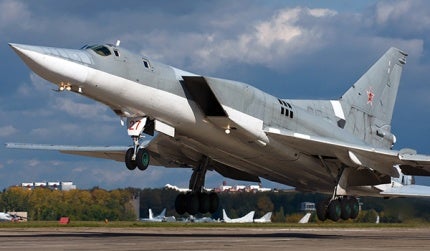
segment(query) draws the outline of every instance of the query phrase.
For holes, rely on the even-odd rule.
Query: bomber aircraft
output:
[[[6,147],[15,148],[56,150],[65,153],[111,159],[124,162],[127,168],[144,170],[149,166],[192,168],[193,172],[188,186],[191,192],[179,194],[175,202],[175,208],[180,215],[186,212],[190,214],[213,212],[219,207],[219,197],[214,193],[208,193],[203,190],[207,170],[213,170],[228,178],[256,182],[263,178],[291,186],[300,191],[330,193],[330,198],[317,203],[317,214],[320,220],[330,219],[334,221],[357,217],[360,208],[356,196],[428,196],[430,191],[409,183],[414,180],[411,175],[430,176],[430,156],[419,154],[412,149],[392,150],[397,138],[391,131],[391,121],[402,70],[406,62],[406,53],[396,48],[391,48],[337,100],[299,100],[276,97],[244,83],[194,74],[153,60],[120,47],[118,43],[86,46],[80,49],[69,49],[17,44],[9,45],[35,73],[58,86],[58,91],[71,91],[107,105],[119,116],[126,125],[132,144],[124,147],[87,147],[8,143]],[[400,184],[412,189],[391,189],[400,177]],[[151,140],[144,140],[143,135],[152,135]]]

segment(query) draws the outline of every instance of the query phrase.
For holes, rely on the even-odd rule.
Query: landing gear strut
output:
[[[215,213],[218,208],[219,204],[219,199],[218,195],[214,192],[206,193],[208,192],[203,191],[205,176],[210,159],[206,156],[203,156],[200,162],[198,167],[194,169],[190,181],[189,187],[191,191],[186,193],[187,194],[182,193],[178,195],[175,201],[175,208],[177,213],[180,214],[189,213],[187,214],[194,215],[200,213],[204,214],[209,212],[210,213]]]

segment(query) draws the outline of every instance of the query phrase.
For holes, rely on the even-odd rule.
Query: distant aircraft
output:
[[[246,215],[242,217],[238,218],[232,219],[228,217],[225,211],[225,209],[223,209],[223,221],[227,223],[252,223],[254,220],[255,211],[252,211],[250,212]]]
[[[271,223],[272,212],[269,212],[267,213],[263,216],[261,218],[255,219],[254,220],[255,223]]]
[[[149,217],[147,218],[142,218],[141,221],[146,222],[172,222],[176,221],[175,217],[173,216],[167,217],[165,216],[166,212],[166,208],[164,208],[160,214],[156,216],[153,215],[152,209],[148,209],[149,213]]]
[[[304,100],[284,99],[271,95],[244,83],[194,74],[155,61],[117,46],[105,44],[86,46],[79,50],[15,44],[9,45],[34,72],[56,85],[59,91],[71,91],[107,105],[122,119],[132,140],[132,146],[87,147],[8,143],[7,147],[14,148],[56,150],[65,153],[111,159],[124,162],[127,168],[144,170],[150,165],[193,169],[188,188],[193,192],[178,195],[175,202],[176,211],[180,214],[214,213],[220,204],[218,194],[202,192],[207,170],[213,170],[228,178],[260,183],[260,177],[294,187],[300,191],[313,191],[329,194],[330,198],[317,204],[317,215],[320,220],[330,219],[334,221],[358,217],[359,206],[356,196],[394,197],[403,196],[423,196],[422,192],[411,193],[402,189],[387,189],[381,184],[391,184],[394,178],[407,177],[411,175],[430,176],[430,156],[422,155],[411,149],[392,150],[397,138],[391,131],[392,116],[403,66],[406,62],[407,53],[392,47],[360,78],[338,99],[326,100]],[[155,135],[151,140],[142,141],[143,135]],[[427,189],[424,195],[429,196]]]
[[[194,217],[193,215],[189,215],[191,216],[187,219],[186,220],[187,222],[202,223],[211,223],[220,222],[220,219],[216,220],[210,217],[200,217],[202,218]]]
[[[298,223],[303,224],[305,224],[309,222],[311,215],[311,213],[309,212],[305,214],[304,217],[301,218]]]
[[[7,213],[3,212],[0,212],[0,221],[19,221],[24,220],[22,219],[26,217],[22,217],[16,214]]]

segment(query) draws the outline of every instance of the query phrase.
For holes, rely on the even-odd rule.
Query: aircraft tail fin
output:
[[[148,209],[149,213],[149,217],[147,218],[152,219],[153,219],[153,214],[152,209]]]
[[[254,219],[255,211],[252,211],[250,212],[246,215],[241,218],[240,217],[240,222],[243,223],[252,223]]]
[[[309,222],[311,215],[311,213],[309,212],[307,213],[300,219],[298,223],[303,224],[305,224]]]
[[[166,213],[166,208],[164,208],[160,214],[159,217],[165,217]]]
[[[258,219],[255,219],[254,222],[259,223],[269,223],[271,222],[272,212],[269,212],[265,214],[265,215]]]
[[[372,65],[368,71],[343,95],[339,101],[341,105],[338,109],[344,109],[340,112],[335,110],[336,115],[341,119],[337,122],[339,126],[349,130],[369,144],[386,148],[390,148],[395,142],[395,138],[391,132],[391,121],[403,66],[406,62],[406,58],[407,54],[396,48],[390,48],[376,63]],[[337,107],[333,104],[333,108]]]
[[[230,222],[231,220],[227,215],[225,209],[222,210],[223,214],[223,220],[226,222]]]

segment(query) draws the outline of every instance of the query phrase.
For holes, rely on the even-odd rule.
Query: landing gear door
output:
[[[127,132],[128,130],[128,135],[132,137],[139,137],[142,133],[144,129],[147,119],[146,117],[135,117],[133,118],[127,118],[127,123],[128,127]]]

